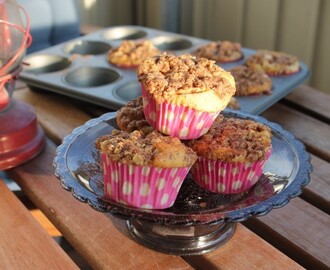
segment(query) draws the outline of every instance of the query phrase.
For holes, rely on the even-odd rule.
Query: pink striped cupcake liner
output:
[[[101,158],[103,166],[103,174],[105,199],[111,199],[123,204],[146,209],[164,209],[172,206],[174,203],[183,182],[191,167],[173,168],[161,168],[144,166],[140,166],[122,163],[110,160],[106,155],[102,153]]]
[[[220,112],[214,112],[214,113],[198,111],[188,107],[176,105],[164,102],[160,104],[157,103],[150,94],[149,95],[142,84],[142,89],[144,112],[146,119],[150,126],[162,133],[174,137],[176,137],[183,140],[199,138],[207,132]]]
[[[238,163],[222,162],[222,161],[199,157],[197,161],[192,167],[191,172],[193,179],[203,188],[212,192],[224,194],[236,194],[244,192],[248,190],[256,184],[263,172],[264,166],[271,153],[270,149],[266,154],[266,159],[254,162]]]

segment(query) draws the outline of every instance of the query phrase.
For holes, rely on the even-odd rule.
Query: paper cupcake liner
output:
[[[214,112],[214,113],[198,111],[188,107],[176,105],[165,102],[159,104],[154,100],[152,96],[148,94],[143,85],[142,86],[143,104],[145,117],[150,126],[164,134],[184,140],[191,139],[195,139],[200,137],[207,132],[220,112]]]
[[[136,207],[150,209],[164,209],[172,206],[175,201],[182,184],[186,176],[189,171],[190,167],[174,168],[160,168],[143,166],[131,165],[110,160],[105,154],[101,153],[101,158],[103,166],[103,174],[105,199],[109,198],[124,204]]]
[[[271,153],[269,149],[264,160],[248,163],[236,163],[224,162],[217,160],[213,160],[201,157],[199,157],[197,161],[193,166],[191,172],[193,179],[203,188],[212,192],[224,194],[238,194],[246,191],[256,184],[263,172],[263,169],[266,162]]]

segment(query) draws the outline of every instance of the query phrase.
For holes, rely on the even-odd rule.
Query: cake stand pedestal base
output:
[[[36,156],[43,148],[45,143],[44,133],[40,126],[38,125],[35,113],[31,106],[19,101],[12,99],[8,107],[0,112],[0,170],[6,170],[21,164]]]
[[[155,223],[143,221],[135,219],[131,219],[127,221],[128,229],[134,240],[147,247],[164,253],[181,256],[200,255],[215,249],[220,246],[224,245],[234,234],[236,227],[236,223],[220,223],[212,225],[196,225],[192,226],[182,225],[160,225]]]

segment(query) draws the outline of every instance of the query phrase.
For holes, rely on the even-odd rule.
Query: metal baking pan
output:
[[[185,35],[181,35],[140,26],[131,26],[120,26],[110,27],[37,52],[26,56],[23,60],[25,64],[19,77],[29,85],[58,93],[116,110],[123,106],[129,101],[141,95],[140,85],[136,77],[136,70],[118,68],[110,64],[107,59],[108,49],[117,47],[125,39],[150,39],[161,51],[167,51],[179,55],[192,52],[198,47],[211,41]],[[300,62],[300,72],[288,76],[272,77],[273,83],[273,90],[271,95],[263,95],[244,97],[237,97],[242,111],[253,114],[259,114],[288,94],[309,77],[309,71],[306,65]],[[242,48],[244,56],[240,61],[220,65],[225,69],[229,69],[237,65],[243,64],[248,56],[255,53],[253,49]]]

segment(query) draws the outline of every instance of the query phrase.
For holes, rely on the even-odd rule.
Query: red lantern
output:
[[[44,135],[43,131],[38,125],[34,111],[31,106],[12,98],[12,94],[15,82],[21,70],[22,62],[26,49],[31,43],[32,39],[29,32],[29,19],[27,14],[23,8],[17,4],[16,0],[0,0],[0,170],[4,170],[18,165],[32,158],[42,150],[44,143]],[[26,22],[24,27],[21,18],[22,13],[25,17]]]

